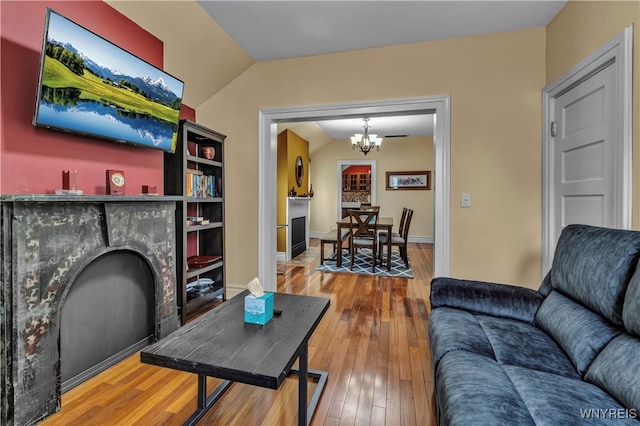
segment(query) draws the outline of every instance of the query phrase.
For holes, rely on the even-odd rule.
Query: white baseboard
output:
[[[225,289],[225,295],[226,299],[229,299],[247,289],[246,285],[233,284],[227,283]]]
[[[432,236],[413,236],[409,235],[408,240],[411,243],[422,243],[433,244],[434,242],[434,237]]]
[[[276,260],[280,262],[285,262],[286,260],[286,252],[277,252],[276,255]]]

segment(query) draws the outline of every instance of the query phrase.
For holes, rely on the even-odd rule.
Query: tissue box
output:
[[[257,297],[251,294],[245,297],[244,306],[244,322],[261,325],[265,325],[273,317],[274,303],[274,293],[265,293],[263,296]]]

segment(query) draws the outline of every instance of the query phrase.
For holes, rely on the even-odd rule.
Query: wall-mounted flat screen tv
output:
[[[48,8],[42,49],[37,97],[33,125],[40,126],[171,152],[175,151],[184,84],[185,83]]]

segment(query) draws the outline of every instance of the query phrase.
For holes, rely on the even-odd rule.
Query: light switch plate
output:
[[[471,194],[469,193],[462,193],[461,196],[461,207],[471,207]]]

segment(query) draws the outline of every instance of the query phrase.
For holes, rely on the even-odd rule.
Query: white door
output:
[[[574,66],[566,73],[543,89],[543,123],[544,131],[542,137],[543,172],[542,223],[542,277],[551,269],[557,240],[563,228],[569,224],[578,223],[617,228],[631,228],[631,180],[632,160],[631,156],[632,102],[632,51],[633,29],[630,25],[618,35]]]
[[[555,136],[553,140],[555,213],[554,211],[555,240],[566,225],[575,223],[611,227],[617,226],[615,215],[616,196],[615,189],[616,174],[615,155],[618,150],[618,142],[614,137],[613,125],[614,121],[613,112],[614,91],[612,90],[615,62],[559,97],[555,101]]]

